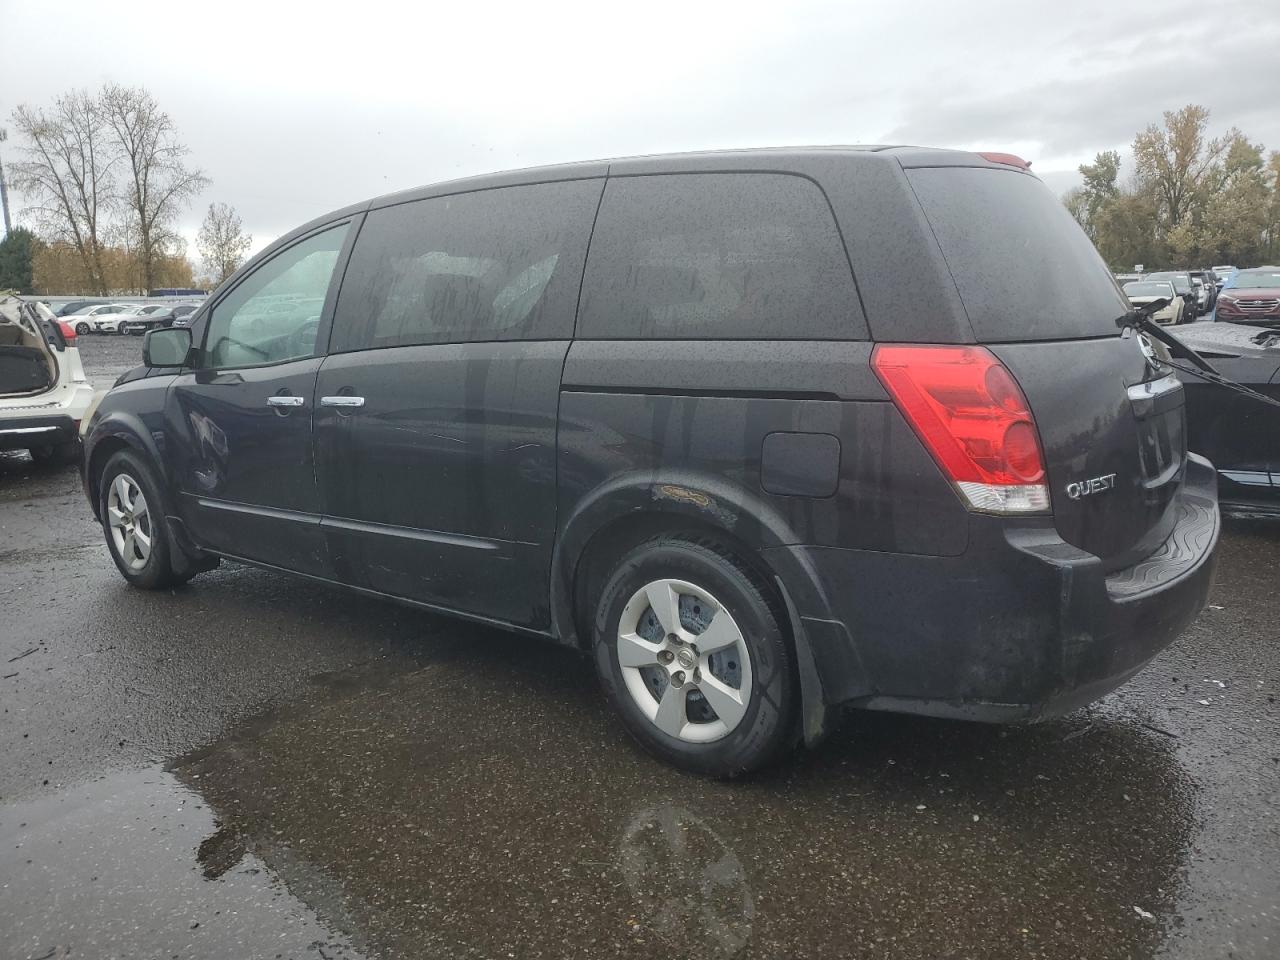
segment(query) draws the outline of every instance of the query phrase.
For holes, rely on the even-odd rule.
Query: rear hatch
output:
[[[1172,530],[1186,462],[1184,395],[1178,380],[1150,356],[1150,345],[1131,332],[1120,334],[1115,321],[1130,305],[1085,234],[1058,200],[1037,178],[1014,168],[944,166],[907,169],[906,174],[934,232],[976,337],[1008,368],[1026,395],[1041,440],[1055,525],[1063,539],[1103,559],[1108,570],[1126,566],[1151,553]]]
[[[58,381],[58,367],[57,360],[41,330],[41,319],[22,301],[12,296],[2,296],[0,300],[0,398],[38,395],[54,388]]]

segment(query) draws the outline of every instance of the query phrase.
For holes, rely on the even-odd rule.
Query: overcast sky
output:
[[[1125,147],[1140,128],[1190,101],[1209,107],[1215,134],[1235,124],[1254,140],[1280,150],[1280,0],[1080,0],[959,3],[942,0],[879,2],[736,2],[521,3],[252,2],[183,3],[172,0],[0,0],[0,29],[6,39],[0,70],[0,124],[17,104],[49,105],[60,92],[110,81],[147,87],[170,114],[213,185],[180,224],[190,238],[212,199],[237,207],[257,247],[315,215],[369,196],[442,179],[535,164],[677,150],[812,143],[904,143],[1013,151],[1031,160],[1043,179],[1059,192],[1076,181],[1074,168],[1100,150]]]

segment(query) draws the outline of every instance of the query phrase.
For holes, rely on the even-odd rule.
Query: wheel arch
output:
[[[794,648],[800,694],[801,731],[805,742],[811,745],[821,739],[826,727],[826,701],[807,634],[791,594],[797,590],[806,595],[821,591],[819,584],[788,584],[765,550],[799,542],[786,519],[760,497],[721,480],[678,473],[656,476],[650,471],[643,476],[618,477],[578,503],[562,524],[552,559],[551,609],[553,630],[559,641],[586,651],[592,646],[592,606],[617,559],[645,540],[664,533],[713,538],[766,583],[777,596],[779,618]],[[794,567],[785,575],[796,576]]]
[[[85,455],[85,483],[94,515],[99,518],[100,480],[102,472],[110,458],[120,450],[132,450],[144,456],[153,466],[163,483],[166,477],[162,459],[154,440],[138,418],[125,412],[116,411],[107,415],[94,426]]]

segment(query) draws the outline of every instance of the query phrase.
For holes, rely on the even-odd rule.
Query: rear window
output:
[[[866,339],[866,329],[845,251],[827,200],[814,182],[793,175],[738,173],[730,174],[679,174],[610,178],[593,235],[583,287],[578,329],[581,338],[611,339]]]
[[[1063,205],[1037,178],[1012,171],[950,167],[908,169],[907,174],[933,229],[979,341],[998,342],[1116,336],[1115,320],[1130,308],[1104,261]]]

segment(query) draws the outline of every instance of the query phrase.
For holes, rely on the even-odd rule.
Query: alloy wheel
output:
[[[628,692],[643,714],[663,733],[689,743],[706,743],[724,738],[740,724],[749,707],[752,679],[751,664],[745,638],[730,612],[705,589],[683,580],[663,579],[648,583],[632,596],[620,615],[616,645],[618,659]]]
[[[154,533],[148,505],[139,484],[127,474],[120,473],[112,482],[108,495],[107,510],[110,533],[117,552],[130,571],[141,571],[146,565],[151,552]]]

